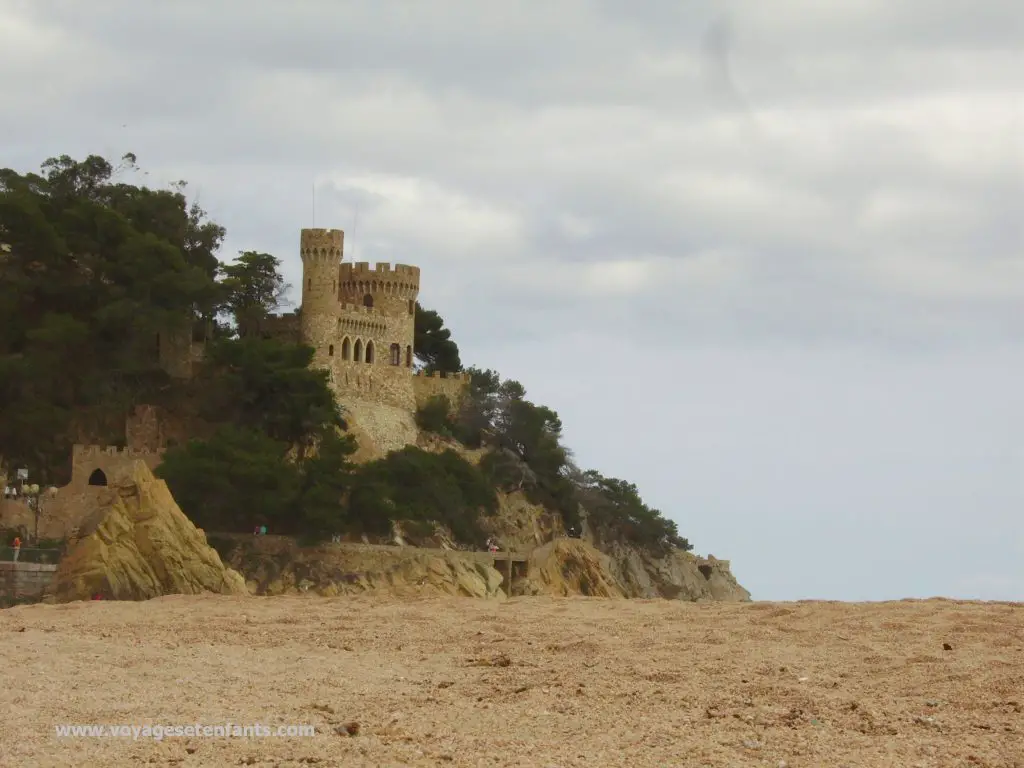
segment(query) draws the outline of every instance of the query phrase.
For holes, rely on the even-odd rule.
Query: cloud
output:
[[[1019,580],[1020,471],[986,447],[1009,451],[1022,417],[1011,384],[1021,376],[1024,164],[1019,47],[1024,5],[1006,0],[946,4],[913,0],[627,2],[571,0],[537,8],[453,0],[399,4],[313,0],[287,7],[257,0],[152,4],[115,0],[32,2],[0,0],[0,74],[6,86],[0,128],[7,165],[27,171],[50,155],[136,152],[151,184],[182,179],[229,234],[224,256],[252,247],[278,254],[293,286],[301,280],[297,229],[340,225],[359,260],[419,264],[423,269],[422,301],[441,311],[469,361],[500,369],[565,415],[571,444],[583,462],[637,481],[652,503],[679,516],[682,531],[735,564],[758,596],[806,595],[806,571],[776,550],[814,552],[833,596],[927,593],[935,589],[1005,590],[982,575]],[[958,559],[943,541],[984,504],[988,563],[982,568],[964,554],[957,579],[943,577],[919,541]],[[850,581],[862,558],[836,559],[835,548],[847,540],[874,547],[888,569]]]
[[[391,242],[415,242],[446,259],[456,261],[472,258],[483,248],[491,248],[500,243],[503,252],[512,253],[522,248],[523,224],[514,211],[503,209],[448,189],[424,179],[371,174],[359,176],[335,176],[321,182],[331,186],[335,195],[355,195],[358,214],[358,200],[364,200],[369,203],[360,222],[371,242],[370,247],[373,252],[389,251]]]

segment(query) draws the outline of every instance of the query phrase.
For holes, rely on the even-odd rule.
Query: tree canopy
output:
[[[471,385],[456,414],[442,397],[426,404],[416,416],[421,427],[488,450],[477,467],[453,451],[431,453],[411,446],[357,467],[351,460],[356,447],[324,371],[309,368],[315,351],[304,345],[263,338],[262,323],[285,303],[286,286],[275,255],[247,250],[229,264],[217,258],[226,231],[185,195],[184,181],[160,191],[127,183],[121,177],[139,169],[131,152],[116,166],[93,154],[78,162],[67,155],[44,161],[39,174],[0,169],[0,459],[8,466],[28,466],[40,483],[59,482],[73,442],[83,434],[102,442],[117,443],[123,434],[124,416],[134,404],[168,401],[204,425],[183,444],[168,448],[159,469],[185,513],[208,530],[248,530],[260,523],[280,532],[316,537],[347,530],[386,533],[394,520],[446,525],[460,541],[480,546],[480,520],[496,511],[496,490],[518,490],[561,514],[567,525],[578,525],[581,508],[600,535],[627,538],[647,546],[690,548],[672,521],[645,504],[632,483],[577,468],[563,440],[561,420],[555,410],[528,400],[525,387],[492,371],[470,367]],[[439,312],[416,305],[413,348],[418,362],[429,372],[463,371],[459,349]],[[160,367],[160,345],[168,330],[205,342],[205,354],[192,380],[172,380]]]
[[[225,234],[195,203],[187,203],[182,182],[170,190],[153,190],[117,181],[118,174],[135,168],[135,157],[128,153],[116,169],[102,157],[90,156],[79,163],[66,155],[43,162],[41,175],[0,169],[0,374],[0,443],[8,460],[33,467],[40,478],[49,479],[66,460],[72,420],[81,409],[101,405],[125,408],[159,381],[157,334],[171,327],[187,333],[214,319],[220,300],[216,253]]]
[[[559,512],[566,526],[580,526],[580,509],[587,513],[588,520],[597,535],[606,539],[623,538],[654,549],[680,548],[687,551],[693,547],[678,532],[676,523],[643,503],[635,485],[613,478],[607,478],[594,470],[582,471],[573,463],[571,453],[562,443],[562,423],[556,411],[527,400],[525,387],[519,381],[502,379],[497,371],[470,368],[466,372],[471,378],[470,388],[458,412],[453,416],[448,402],[442,396],[426,403],[416,415],[420,427],[457,439],[468,446],[488,448],[479,468],[494,486],[506,491],[523,491],[534,501]]]
[[[462,370],[462,365],[457,344],[451,338],[451,331],[444,327],[444,321],[436,311],[424,309],[417,301],[415,308],[414,335],[414,355],[427,372],[457,372]]]
[[[286,295],[291,286],[285,282],[279,270],[281,263],[279,259],[269,254],[252,251],[241,252],[235,263],[220,264],[219,269],[223,277],[221,284],[225,292],[223,308],[233,319],[239,336],[246,337],[260,334],[264,320],[287,303]]]

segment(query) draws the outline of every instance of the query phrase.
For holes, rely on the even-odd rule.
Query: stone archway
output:
[[[102,469],[96,468],[89,476],[87,484],[91,486],[107,486],[108,483],[106,475]]]

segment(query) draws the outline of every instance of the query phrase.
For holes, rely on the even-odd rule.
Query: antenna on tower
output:
[[[311,201],[312,217],[312,222],[311,226],[315,229],[315,178],[311,183],[312,192]]]
[[[355,251],[354,246],[354,236],[358,225],[359,209],[359,203],[357,202],[355,207],[355,211],[353,227],[353,234],[349,241],[351,244],[350,253],[350,257],[354,262],[354,255]]]

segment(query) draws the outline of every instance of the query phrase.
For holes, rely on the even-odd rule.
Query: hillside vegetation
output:
[[[225,231],[185,196],[185,181],[162,191],[127,183],[121,177],[138,169],[130,153],[117,166],[96,155],[79,162],[65,156],[44,161],[40,174],[0,171],[0,465],[28,467],[41,482],[66,483],[70,444],[82,438],[114,444],[122,442],[123,417],[135,404],[154,403],[185,410],[199,428],[189,441],[169,448],[159,469],[182,509],[201,528],[223,531],[251,531],[255,524],[315,541],[339,533],[387,534],[395,520],[446,527],[458,543],[480,547],[481,519],[495,512],[498,492],[522,491],[532,501],[560,514],[566,527],[579,526],[581,508],[604,537],[630,541],[653,550],[691,549],[672,521],[645,504],[633,484],[576,467],[563,441],[557,412],[527,399],[525,387],[490,370],[463,366],[457,346],[439,313],[417,305],[414,353],[419,365],[431,371],[466,371],[473,376],[470,391],[456,413],[442,397],[430,402],[416,415],[419,427],[485,452],[479,464],[469,463],[458,449],[432,453],[412,446],[359,466],[350,460],[357,446],[346,430],[344,403],[336,403],[324,372],[309,368],[313,349],[262,337],[262,321],[282,307],[287,290],[274,255],[245,251],[229,263],[219,260]],[[173,380],[159,366],[159,339],[173,328],[207,344],[198,375],[190,380]]]

